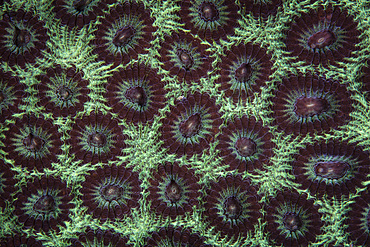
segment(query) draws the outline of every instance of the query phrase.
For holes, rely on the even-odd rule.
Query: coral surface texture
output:
[[[76,246],[163,246],[265,247],[286,246],[370,246],[370,0],[0,0],[0,247],[25,246],[71,247]]]

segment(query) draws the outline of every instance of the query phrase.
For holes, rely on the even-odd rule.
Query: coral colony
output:
[[[0,9],[0,246],[304,246],[370,246],[370,80],[370,4],[366,0],[48,0],[1,0]]]

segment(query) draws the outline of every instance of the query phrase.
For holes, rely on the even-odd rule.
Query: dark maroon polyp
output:
[[[185,99],[170,107],[170,112],[168,112],[166,118],[162,119],[161,137],[164,142],[163,146],[169,149],[169,153],[174,153],[179,157],[186,155],[188,158],[194,154],[199,154],[208,148],[214,137],[218,133],[221,122],[219,110],[219,106],[215,104],[215,100],[208,95],[209,94],[196,92],[194,94],[190,95]]]
[[[130,26],[126,27],[124,27],[116,32],[116,33],[113,39],[113,44],[117,46],[122,46],[128,43],[133,37],[135,33],[136,32],[134,28]]]
[[[26,64],[30,65],[34,65],[37,58],[43,58],[43,51],[48,49],[46,44],[49,39],[47,32],[47,28],[44,22],[40,20],[38,16],[30,12],[27,12],[22,9],[20,9],[15,12],[8,12],[1,17],[0,24],[1,28],[0,37],[0,62],[6,62],[11,66],[17,65],[22,68],[26,68]]]
[[[290,75],[282,80],[278,86],[275,95],[272,99],[272,114],[275,123],[279,129],[284,131],[288,134],[294,134],[294,136],[304,136],[308,134],[319,133],[333,129],[337,129],[342,125],[346,124],[350,119],[350,114],[353,110],[352,104],[351,93],[344,84],[339,81],[335,81],[331,79],[326,79],[316,75],[304,74]]]
[[[199,113],[196,113],[190,116],[190,117],[180,124],[180,128],[179,130],[184,137],[188,138],[193,136],[198,133],[199,130],[201,126],[201,117]]]
[[[181,198],[182,190],[180,186],[173,180],[171,180],[171,181],[166,187],[166,197],[172,202],[176,202]]]
[[[190,30],[193,35],[198,35],[201,39],[206,40],[212,43],[213,41],[217,42],[228,35],[232,35],[234,33],[234,29],[239,26],[238,20],[240,17],[239,12],[239,7],[233,0],[213,1],[205,0],[207,1],[181,1],[179,15],[181,19],[181,23],[185,24],[185,29]]]
[[[144,124],[150,124],[155,116],[158,115],[160,109],[164,107],[166,100],[165,95],[167,91],[164,89],[165,85],[160,74],[159,74],[157,70],[150,68],[143,64],[134,64],[133,66],[125,69],[120,69],[114,73],[112,77],[108,78],[108,83],[105,96],[107,99],[108,103],[112,108],[112,112],[118,114],[120,119],[125,119],[130,122],[136,123],[140,122]]]
[[[314,169],[317,176],[332,179],[338,179],[344,176],[350,168],[349,164],[345,162],[319,162],[315,165]]]
[[[304,96],[297,98],[294,105],[294,112],[298,115],[306,117],[317,115],[328,110],[329,106],[330,106],[329,102],[325,99],[316,97],[311,97]]]
[[[238,81],[242,83],[243,82],[247,82],[250,77],[252,73],[252,68],[250,64],[244,63],[243,64],[239,66],[235,72],[235,76]]]
[[[321,219],[322,214],[319,210],[319,206],[314,204],[314,198],[308,199],[308,195],[304,193],[301,194],[293,190],[285,190],[280,192],[269,200],[265,208],[267,213],[265,217],[267,223],[266,230],[272,245],[273,246],[310,246],[310,244],[315,242],[317,236],[321,235],[321,227],[324,225]]]
[[[125,96],[134,103],[136,103],[141,106],[145,106],[147,102],[147,96],[145,91],[142,87],[138,86],[137,87],[131,88],[130,88],[126,91]]]
[[[295,159],[293,173],[295,175],[297,183],[301,184],[301,189],[308,189],[313,196],[320,197],[325,196],[339,198],[346,196],[350,193],[354,193],[360,188],[364,187],[362,183],[366,180],[366,176],[369,171],[369,165],[370,163],[367,152],[362,151],[360,147],[344,142],[329,139],[324,142],[319,142],[312,144],[300,149]]]
[[[201,195],[198,175],[195,174],[193,170],[184,166],[180,166],[176,163],[167,163],[158,167],[158,171],[154,173],[153,178],[150,179],[151,186],[149,188],[150,193],[148,198],[151,202],[151,210],[161,217],[169,217],[172,219],[183,215],[186,213],[191,214],[195,206],[198,206],[198,197]]]
[[[319,48],[323,48],[330,45],[334,43],[336,39],[335,34],[330,30],[323,30],[325,31],[320,31],[310,36],[308,40],[308,46],[312,48],[312,49]]]
[[[106,185],[108,186],[104,186],[100,189],[100,193],[104,199],[110,202],[120,199],[122,197],[123,193],[124,192],[122,187],[115,185]]]
[[[237,140],[235,144],[235,147],[240,155],[244,157],[247,157],[252,155],[256,152],[256,148],[257,148],[256,144],[252,139],[244,137],[242,137]]]
[[[237,219],[240,215],[242,212],[242,206],[239,200],[234,196],[228,197],[224,204],[225,212],[227,216],[231,219]]]
[[[213,3],[209,2],[203,2],[199,7],[199,11],[201,18],[205,21],[214,21],[218,19],[219,17],[219,13],[216,7]]]
[[[296,213],[291,212],[284,214],[283,221],[284,225],[287,229],[291,231],[295,231],[301,227],[302,226],[302,222],[300,218]]]
[[[353,15],[350,15],[343,7],[329,5],[325,7],[321,5],[316,10],[312,9],[308,12],[294,18],[288,31],[285,39],[286,49],[294,62],[300,62],[306,66],[322,66],[327,68],[331,65],[342,67],[341,62],[345,63],[347,58],[355,58],[358,56],[355,52],[359,50],[359,44],[361,40],[361,31],[357,28],[358,24]]]
[[[264,165],[268,163],[268,161],[273,154],[272,150],[274,145],[271,141],[272,135],[268,127],[264,127],[261,121],[257,121],[255,117],[249,117],[245,115],[241,118],[236,118],[232,121],[230,120],[227,125],[221,129],[222,134],[218,136],[219,143],[215,148],[220,151],[219,156],[223,158],[223,162],[229,166],[227,170],[237,170],[241,172],[247,171],[252,172],[256,170],[262,170]]]

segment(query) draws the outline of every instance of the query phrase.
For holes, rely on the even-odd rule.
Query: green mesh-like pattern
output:
[[[49,37],[42,58],[36,58],[35,64],[28,64],[24,67],[10,66],[0,53],[0,69],[18,77],[28,96],[22,99],[18,107],[20,112],[7,119],[0,119],[0,159],[11,166],[15,174],[17,193],[28,182],[45,175],[52,175],[65,181],[72,192],[74,206],[69,216],[71,220],[56,232],[40,232],[23,228],[14,214],[12,206],[17,199],[15,192],[0,211],[0,225],[4,226],[0,233],[0,242],[11,234],[22,233],[35,237],[47,246],[69,246],[88,226],[93,229],[108,230],[128,239],[128,243],[134,246],[144,246],[150,236],[163,227],[180,227],[204,237],[205,243],[215,246],[276,246],[269,238],[264,218],[259,219],[253,231],[244,232],[237,238],[222,237],[207,221],[204,215],[206,186],[231,173],[250,181],[251,185],[256,187],[261,205],[261,215],[265,214],[269,199],[284,189],[306,194],[309,199],[313,199],[322,215],[323,227],[312,246],[356,246],[356,242],[351,242],[345,221],[354,199],[370,186],[370,178],[362,184],[367,187],[342,198],[317,197],[308,190],[302,190],[295,181],[292,164],[300,149],[322,140],[331,139],[352,143],[365,151],[370,150],[370,102],[365,83],[359,79],[363,66],[368,66],[370,45],[370,6],[367,0],[284,0],[275,14],[265,18],[254,16],[241,7],[239,0],[234,1],[239,7],[240,20],[232,35],[216,41],[203,40],[212,59],[212,69],[198,81],[192,81],[188,83],[179,82],[177,76],[173,76],[161,66],[162,62],[159,52],[166,35],[176,32],[190,33],[180,19],[181,0],[138,0],[150,11],[155,29],[149,50],[133,59],[127,64],[121,64],[116,67],[105,64],[93,53],[96,28],[102,23],[103,15],[81,28],[71,29],[63,25],[52,10],[53,6],[50,0],[14,0],[0,5],[0,21],[6,16],[21,9],[36,15],[44,22]],[[161,73],[168,92],[165,105],[149,124],[137,124],[128,122],[113,114],[118,121],[124,137],[125,147],[116,159],[109,160],[108,164],[122,165],[139,173],[141,192],[140,206],[132,210],[128,216],[116,221],[108,220],[103,223],[87,214],[82,202],[81,189],[86,176],[101,164],[94,165],[77,159],[71,154],[70,133],[76,118],[95,113],[111,113],[111,107],[105,97],[108,79],[114,72],[132,65],[137,61]],[[220,129],[236,117],[253,116],[271,129],[273,146],[273,156],[263,164],[263,169],[251,172],[228,171],[216,147],[218,134],[214,136],[208,148],[199,155],[178,158],[168,153],[161,139],[161,124],[172,106],[196,91],[209,94],[220,107],[221,118],[224,122]],[[346,124],[322,133],[311,132],[304,137],[288,135],[276,127],[271,109],[272,101],[279,84],[292,73],[312,74],[337,81],[346,87],[354,102],[350,116]],[[293,20],[300,15],[330,6],[347,11],[359,25],[353,26],[361,33],[353,55],[340,61],[335,65],[323,66],[307,65],[301,61],[296,62],[285,49],[284,40]],[[62,153],[49,168],[40,170],[24,168],[3,150],[8,145],[5,134],[17,120],[27,114],[33,114],[52,120],[62,137]],[[273,73],[258,92],[250,93],[254,97],[235,102],[216,86],[219,78],[221,57],[233,46],[249,42],[262,47],[272,56]],[[194,199],[200,201],[191,214],[182,215],[174,219],[157,217],[151,210],[148,190],[151,178],[159,165],[176,162],[194,170],[194,174],[201,176],[199,182],[203,196]],[[56,64],[65,69],[73,65],[84,74],[83,79],[88,81],[89,96],[82,110],[74,117],[55,117],[40,105],[39,90],[39,77]],[[193,16],[192,20],[198,28],[217,28],[216,23],[206,25]],[[337,42],[330,47],[342,46],[345,33],[337,31]],[[113,141],[97,152],[108,152]],[[119,3],[108,4],[107,13]],[[184,143],[198,140],[182,140],[180,132],[176,135]],[[203,1],[195,0],[194,10]],[[287,210],[281,201],[280,213]],[[315,32],[326,26],[317,26],[311,31]],[[94,128],[87,124],[84,128],[87,132]],[[365,218],[359,220],[363,226],[367,223]],[[43,138],[41,129],[34,132]],[[22,146],[22,135],[16,145]],[[176,54],[172,51],[171,59],[176,60]],[[111,47],[109,52],[126,52],[115,50]],[[85,142],[81,139],[81,144],[88,150]],[[217,0],[217,5],[228,1]],[[21,155],[30,156],[34,155],[28,152]],[[304,222],[307,214],[302,212]],[[249,1],[257,3],[270,1]],[[223,18],[221,24],[229,20]],[[311,35],[305,32],[302,37]],[[66,1],[70,7],[72,1]],[[190,113],[180,112],[186,116]],[[113,36],[109,33],[107,39]]]

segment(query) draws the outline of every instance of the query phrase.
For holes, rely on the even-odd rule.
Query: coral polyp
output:
[[[271,56],[267,54],[265,49],[249,43],[231,47],[230,51],[226,51],[219,66],[221,69],[221,76],[218,81],[221,85],[220,89],[224,91],[227,97],[232,97],[235,103],[236,102],[252,97],[254,93],[260,92],[260,87],[266,84],[264,83],[269,80],[269,77],[272,73],[272,65]]]
[[[234,28],[238,26],[238,24],[236,20],[240,17],[238,13],[238,7],[234,1],[228,0],[213,0],[209,1],[199,0],[195,0],[193,1],[182,1],[181,5],[180,16],[186,28],[190,30],[194,34],[198,34],[200,38],[210,40],[219,41],[220,38],[225,38],[226,35],[233,34]]]
[[[72,117],[76,115],[76,113],[83,111],[83,105],[88,99],[88,95],[89,91],[87,87],[88,81],[83,79],[83,72],[77,72],[75,68],[71,67],[67,69],[62,69],[60,65],[55,67],[48,69],[46,74],[41,77],[41,84],[39,85],[40,97],[41,101],[40,104],[44,106],[48,112],[52,112],[55,117],[63,116],[64,117],[70,116]]]
[[[14,178],[15,174],[10,168],[10,166],[6,164],[1,160],[0,161],[0,208],[5,208],[6,204],[6,201],[9,201],[12,195],[16,190],[14,185],[16,184],[17,180]]]
[[[240,2],[242,11],[247,14],[251,13],[256,17],[263,18],[267,18],[270,16],[275,16],[279,7],[282,6],[282,0],[241,0]]]
[[[297,160],[294,164],[294,172],[297,182],[302,184],[304,189],[309,189],[312,194],[319,196],[327,195],[328,196],[335,196],[339,198],[343,195],[347,195],[351,192],[355,192],[357,188],[364,187],[360,184],[366,180],[366,174],[368,174],[369,170],[367,166],[370,162],[367,153],[358,148],[346,143],[341,143],[331,140],[326,143],[316,143],[300,150]]]
[[[201,44],[201,40],[183,32],[173,33],[169,36],[169,35],[166,36],[164,42],[162,42],[161,47],[159,60],[163,63],[162,68],[169,71],[170,75],[177,76],[182,80],[184,80],[189,83],[192,81],[197,81],[201,77],[206,76],[208,71],[210,71],[211,64],[212,60],[209,56],[209,52],[205,50],[208,48],[206,44]]]
[[[219,143],[216,148],[220,151],[220,156],[223,157],[225,163],[229,165],[229,170],[233,170],[237,169],[240,173],[247,170],[251,171],[255,169],[261,169],[263,165],[272,155],[272,149],[274,145],[271,141],[272,135],[267,127],[263,127],[262,123],[257,121],[254,117],[243,116],[241,119],[237,118],[229,122],[227,126],[222,129],[222,134],[218,137]]]
[[[24,97],[27,97],[28,94],[24,91],[25,88],[23,84],[20,83],[18,77],[12,76],[9,72],[5,73],[0,69],[0,116],[1,114],[0,122],[4,122],[7,119],[11,118],[12,114],[18,113],[21,111],[18,107]]]
[[[53,3],[54,7],[53,10],[56,15],[56,17],[60,19],[63,25],[68,25],[71,29],[76,27],[81,28],[86,25],[96,20],[97,16],[102,16],[103,14],[108,8],[107,4],[111,4],[115,1],[109,0],[105,0],[101,1],[97,0],[54,0]]]
[[[34,64],[37,58],[42,58],[42,51],[47,49],[46,43],[49,39],[45,25],[45,23],[39,20],[37,16],[35,16],[30,12],[26,12],[22,10],[18,10],[17,12],[11,12],[7,14],[0,20],[0,24],[2,27],[2,31],[0,35],[0,53],[2,62],[7,62],[10,66],[19,65],[20,67],[24,67],[28,64]]]
[[[254,227],[261,215],[259,211],[260,207],[261,207],[258,202],[255,188],[249,185],[249,181],[241,179],[241,176],[228,176],[225,178],[220,178],[218,183],[213,183],[208,187],[207,192],[205,208],[206,208],[205,214],[211,225],[216,227],[216,230],[221,232],[223,236],[230,236],[238,237],[239,234],[246,236],[247,232],[254,229]]]
[[[153,38],[152,34],[155,30],[152,24],[153,20],[151,19],[149,11],[145,9],[142,3],[130,3],[126,2],[122,4],[119,4],[108,13],[102,20],[95,33],[96,37],[92,44],[95,46],[94,52],[103,60],[108,64],[113,64],[116,66],[120,64],[125,65],[133,59],[137,58],[138,54],[142,54],[147,53],[150,46],[150,42]]]
[[[57,155],[62,153],[60,147],[62,143],[61,140],[61,133],[59,133],[57,127],[53,124],[51,120],[46,120],[40,117],[38,118],[32,115],[30,115],[17,120],[10,128],[6,133],[5,145],[4,149],[8,154],[10,158],[15,160],[16,164],[19,164],[30,169],[36,168],[40,170],[45,167],[50,167],[52,162],[57,162]]]
[[[122,166],[106,166],[97,169],[87,176],[83,185],[82,194],[83,194],[82,198],[84,206],[88,207],[88,212],[92,214],[96,218],[103,220],[109,219],[114,220],[122,219],[126,215],[130,214],[130,210],[135,207],[138,207],[138,201],[140,197],[140,191],[138,175],[130,170],[126,169]]]
[[[176,106],[172,106],[167,116],[163,121],[163,125],[161,129],[162,137],[164,141],[164,146],[168,148],[170,153],[175,153],[179,156],[185,155],[189,156],[203,152],[207,148],[214,137],[214,135],[218,133],[221,122],[219,113],[218,112],[218,108],[215,104],[214,100],[210,98],[207,94],[201,94],[197,92],[194,94],[188,96],[186,100],[179,102]]]
[[[70,133],[71,137],[69,140],[72,146],[72,153],[74,153],[78,159],[88,162],[96,163],[99,162],[106,162],[109,160],[115,160],[115,157],[121,153],[121,149],[124,147],[123,138],[124,140],[121,129],[118,125],[117,121],[112,119],[110,115],[104,115],[101,113],[91,113],[90,115],[81,117],[82,119],[77,118]]]
[[[151,193],[149,197],[152,202],[152,208],[164,217],[170,216],[170,217],[174,218],[187,212],[192,212],[192,207],[198,205],[198,197],[200,197],[200,186],[194,172],[184,167],[180,167],[176,164],[165,164],[167,165],[160,166],[151,181],[152,186],[149,189]]]
[[[326,67],[330,64],[335,65],[345,60],[343,58],[354,56],[353,52],[357,50],[356,46],[359,42],[360,31],[357,28],[357,22],[355,22],[353,16],[349,15],[345,10],[342,10],[338,7],[333,7],[329,5],[325,10],[322,6],[316,11],[313,10],[300,16],[295,18],[286,36],[285,43],[291,56],[297,56],[299,61],[303,61],[309,65],[311,64],[316,66],[320,65]]]
[[[164,90],[164,84],[161,80],[161,76],[159,76],[155,70],[150,69],[143,65],[134,65],[134,67],[124,70],[122,69],[115,73],[108,81],[107,92],[106,97],[109,103],[113,108],[113,112],[119,114],[120,117],[135,123],[140,122],[145,123],[152,120],[154,116],[158,114],[158,110],[164,107],[166,90]]]
[[[349,122],[349,114],[353,111],[350,95],[345,86],[331,80],[327,80],[314,76],[309,75],[305,76],[301,75],[295,76],[290,74],[289,78],[284,79],[282,83],[278,86],[278,90],[273,100],[273,115],[278,126],[287,133],[291,133],[305,135],[309,133],[327,131]]]
[[[268,205],[266,218],[268,223],[267,228],[272,243],[285,246],[306,246],[316,240],[316,236],[320,234],[320,229],[323,224],[320,219],[321,215],[318,211],[318,207],[314,205],[312,199],[307,199],[307,195],[291,191],[285,191],[279,193],[276,197],[271,199]]]
[[[43,246],[41,241],[37,240],[33,237],[28,237],[25,235],[17,235],[10,237],[6,238],[4,242],[1,244],[4,244],[4,246],[15,247],[22,246],[41,247]]]
[[[70,190],[66,188],[66,185],[59,179],[51,177],[42,177],[40,180],[36,179],[32,182],[28,183],[26,188],[23,188],[21,192],[16,195],[17,200],[15,203],[15,215],[17,215],[20,222],[27,228],[32,228],[39,231],[40,230],[46,231],[53,230],[58,230],[58,226],[64,225],[65,221],[69,220],[70,209],[74,206],[71,202],[72,198],[70,195]]]
[[[104,246],[117,247],[132,246],[127,244],[127,238],[120,237],[117,233],[116,235],[113,231],[105,230],[107,231],[99,230],[94,230],[89,227],[88,227],[84,233],[80,233],[78,239],[74,239],[72,242],[72,246],[80,247],[93,246]]]
[[[349,211],[346,216],[347,216],[345,223],[348,226],[346,230],[349,234],[349,239],[358,246],[367,246],[370,244],[370,240],[369,236],[370,232],[370,206],[369,202],[370,200],[370,196],[368,190],[365,190],[357,197],[351,205]]]

